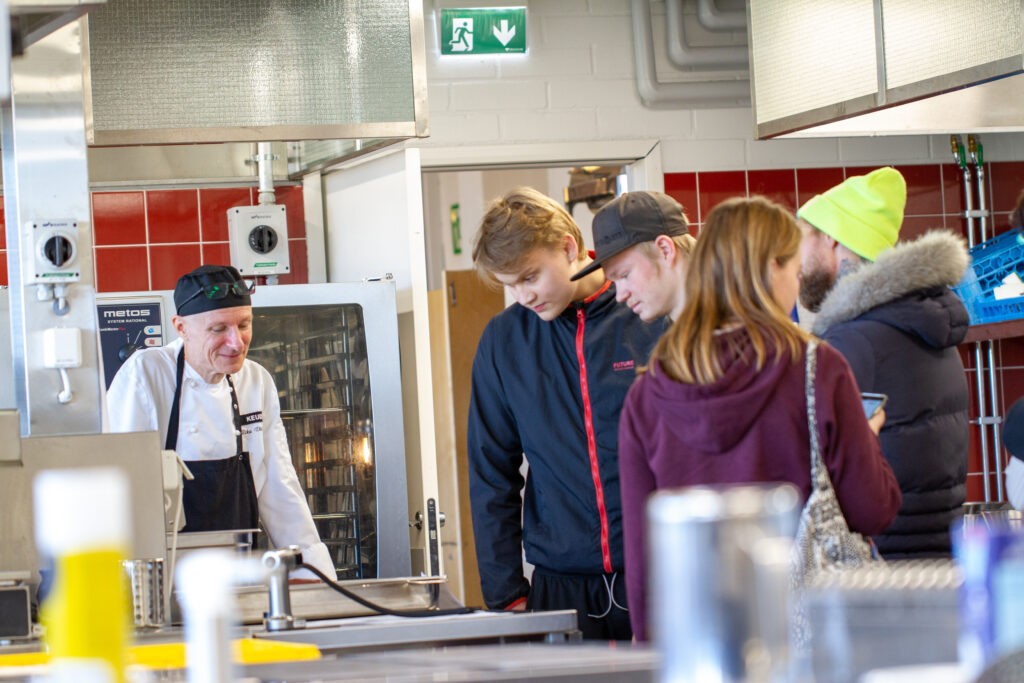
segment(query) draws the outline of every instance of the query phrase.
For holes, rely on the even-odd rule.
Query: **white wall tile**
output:
[[[591,140],[596,138],[596,123],[595,114],[588,110],[578,110],[576,111],[541,112],[524,112],[501,116],[501,129],[503,137],[506,141],[534,141]]]
[[[525,56],[505,56],[495,60],[501,77],[534,77],[540,79],[562,76],[590,76],[593,72],[590,49],[586,47],[566,48],[530,48]]]
[[[436,114],[432,112],[429,119],[430,138],[417,141],[417,146],[431,146],[435,145],[456,146],[471,144],[492,143],[501,138],[498,115],[494,113],[475,113],[471,115],[462,115]]]
[[[550,81],[550,101],[552,109],[573,108],[592,108],[604,106],[640,106],[640,100],[635,87],[635,82],[631,80],[574,80],[561,79]]]
[[[658,138],[663,140],[670,139],[691,138],[693,133],[691,112],[687,110],[655,110],[624,107],[617,108],[604,107],[597,109],[598,134],[602,139],[615,138],[627,139],[641,137]]]
[[[878,160],[892,159],[904,162],[932,160],[928,136],[900,136],[854,137],[839,138],[839,149],[840,159],[845,165],[864,164],[870,165]]]
[[[983,146],[984,161],[1016,161],[1024,159],[1024,134],[1018,133],[1002,133],[998,134],[983,134],[977,136]],[[966,145],[966,135],[961,136]],[[947,156],[952,159],[951,152]],[[947,148],[948,146],[948,135],[947,137]]]
[[[740,108],[723,108],[694,110],[694,133],[696,137],[709,139],[720,138],[733,138],[738,137],[752,140],[754,131],[754,122],[752,110],[746,107]]]
[[[629,0],[588,0],[588,7],[591,14],[607,16],[610,15],[630,15],[630,4]]]
[[[663,152],[663,164],[664,172],[682,172],[744,169],[746,165],[744,140],[663,140],[661,145]]]
[[[498,74],[498,68],[496,58],[483,56],[478,57],[457,55],[443,56],[435,55],[432,60],[428,55],[427,63],[428,73],[428,82],[448,82],[462,80],[492,78],[496,78]]]
[[[746,142],[747,169],[766,169],[784,167],[814,167],[839,165],[839,147],[837,139],[827,138],[802,140],[752,140]]]
[[[450,85],[442,82],[434,82],[432,83],[428,81],[427,94],[427,100],[430,113],[445,111],[450,107]]]
[[[542,29],[544,44],[550,47],[577,47],[619,42],[631,43],[631,24],[628,16],[616,17],[584,16],[550,16],[542,18]]]
[[[541,80],[514,80],[500,79],[496,82],[455,83],[451,87],[451,109],[455,111],[482,110],[507,110],[526,109],[533,110],[547,107],[547,84]]]
[[[621,41],[613,43],[591,46],[593,73],[600,78],[612,78],[625,77],[634,78],[635,74],[633,56],[633,50],[631,41]]]

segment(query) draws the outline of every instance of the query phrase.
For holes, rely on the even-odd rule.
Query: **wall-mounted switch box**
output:
[[[229,232],[229,240],[231,264],[244,276],[277,275],[290,273],[286,208],[282,205],[264,205],[230,208],[227,212]]]
[[[26,248],[25,252],[27,256],[23,263],[25,267],[23,278],[25,283],[34,284],[44,283],[56,284],[80,281],[81,275],[78,256],[78,241],[80,232],[84,226],[77,220],[47,219],[46,220],[30,221],[25,224]]]

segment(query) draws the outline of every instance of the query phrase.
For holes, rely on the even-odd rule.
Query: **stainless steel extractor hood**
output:
[[[176,0],[170,3],[147,0],[111,0],[88,16],[87,123],[90,145],[99,146],[385,138],[396,139],[426,136],[426,78],[422,7],[418,0],[295,2],[291,0]]]
[[[1024,118],[1020,114],[1024,96],[1024,4],[1019,0],[850,0],[839,2],[812,0],[750,0],[748,7],[754,112],[757,138],[906,134],[910,133],[1001,132],[1024,130]]]

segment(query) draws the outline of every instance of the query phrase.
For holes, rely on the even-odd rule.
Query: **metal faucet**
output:
[[[273,632],[294,629],[296,624],[291,611],[289,587],[289,573],[302,562],[302,557],[299,547],[294,544],[284,549],[272,550],[265,552],[262,557],[263,564],[269,571],[268,585],[269,589],[269,610],[264,616],[264,625],[267,631]]]

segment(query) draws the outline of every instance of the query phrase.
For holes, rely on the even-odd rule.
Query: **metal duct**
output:
[[[711,31],[746,31],[747,25],[746,11],[721,11],[718,7],[715,0],[697,0],[697,15],[699,23],[705,28]]]
[[[707,70],[748,69],[748,50],[745,45],[735,46],[718,46],[696,47],[689,45],[686,38],[685,22],[682,10],[683,0],[666,0],[667,51],[672,64],[682,69],[691,69],[695,67],[702,67]]]
[[[707,108],[725,106],[745,106],[750,104],[750,79],[712,80],[669,83],[658,81],[654,53],[652,20],[649,0],[631,0],[632,25],[634,45],[635,75],[639,94],[644,105],[651,108]]]

